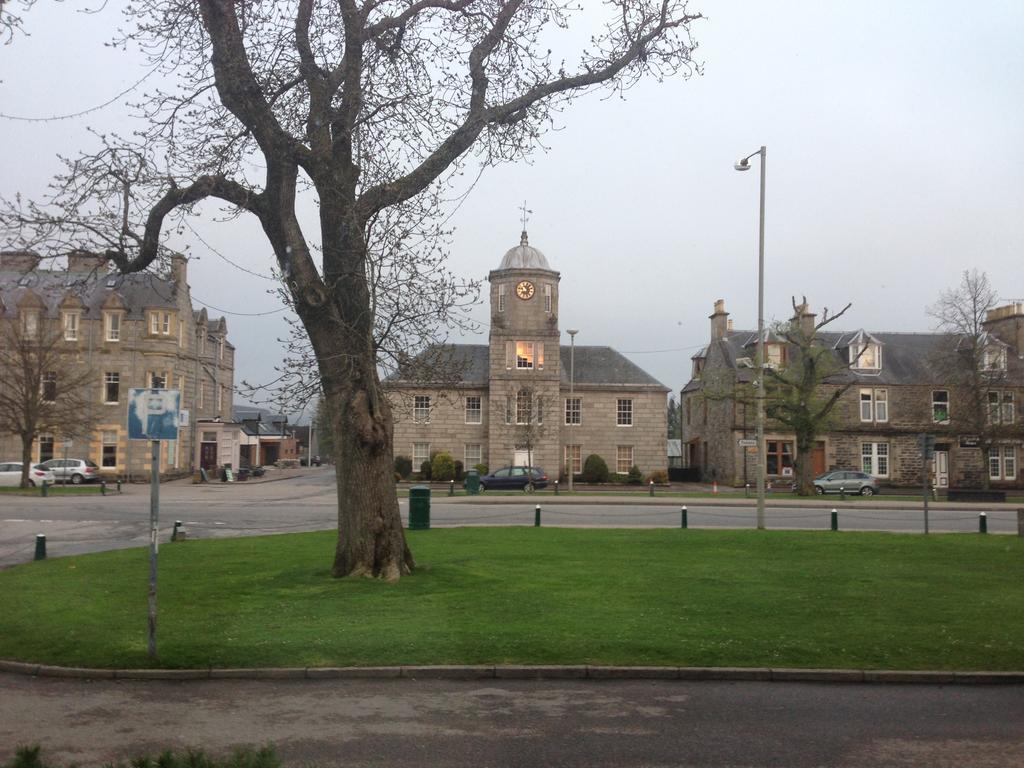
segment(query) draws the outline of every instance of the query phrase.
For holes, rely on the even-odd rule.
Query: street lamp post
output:
[[[764,243],[765,217],[765,181],[766,147],[762,145],[759,150],[736,162],[734,168],[738,171],[745,171],[750,169],[749,160],[755,156],[760,156],[760,203],[758,269],[758,334],[756,352],[756,425],[757,459],[756,484],[757,498],[757,528],[762,531],[765,527],[765,446],[764,435],[765,413],[764,366],[765,361],[764,348]]]
[[[579,329],[567,329],[567,333],[570,335],[571,341],[570,366],[570,403],[574,402],[574,359],[575,337]],[[570,453],[567,470],[568,480],[568,489],[571,494],[573,491],[574,474],[573,459]],[[575,423],[569,423],[570,428],[574,427]]]

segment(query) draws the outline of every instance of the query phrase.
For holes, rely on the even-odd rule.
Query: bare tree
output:
[[[74,245],[103,253],[124,272],[145,269],[161,256],[170,225],[210,198],[236,212],[254,215],[263,229],[315,357],[323,397],[330,406],[338,478],[339,532],[332,573],[398,579],[415,565],[403,535],[392,475],[392,414],[380,385],[370,244],[373,227],[394,211],[444,197],[470,159],[482,166],[521,158],[537,146],[555,111],[579,93],[603,87],[619,91],[643,78],[693,72],[689,27],[697,18],[682,0],[610,0],[605,25],[573,64],[555,59],[548,44],[558,44],[579,5],[557,0],[255,0],[136,0],[126,10],[132,24],[128,36],[177,77],[176,89],[156,92],[140,106],[147,127],[131,138],[103,137],[99,150],[71,162],[42,206],[10,201],[1,215],[8,231],[24,245]],[[316,200],[317,226],[304,226],[297,205],[309,196]]]
[[[1012,404],[1006,414],[1002,388],[1008,384],[1008,349],[1006,344],[987,331],[984,325],[988,311],[998,305],[998,296],[984,272],[963,271],[959,286],[942,291],[937,302],[927,310],[937,323],[936,329],[945,336],[935,346],[931,359],[940,379],[950,387],[950,401],[947,413],[950,433],[977,437],[981,453],[977,481],[986,490],[990,485],[988,466],[992,449],[1000,439],[1010,437],[1013,431]]]
[[[20,438],[22,465],[21,487],[28,487],[33,442],[40,434],[52,433],[65,439],[88,434],[94,427],[93,411],[89,402],[89,391],[96,381],[95,373],[76,359],[76,351],[67,347],[60,329],[50,328],[36,317],[30,326],[23,318],[0,319],[0,434],[13,434]]]
[[[543,395],[530,387],[522,387],[516,393],[514,406],[515,428],[514,432],[516,445],[525,446],[527,453],[527,471],[529,475],[526,490],[532,492],[534,488],[532,469],[534,465],[533,456],[534,449],[544,436],[545,432],[544,421],[544,411],[547,404]]]

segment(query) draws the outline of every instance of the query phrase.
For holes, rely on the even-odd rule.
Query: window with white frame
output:
[[[418,442],[413,444],[413,453],[412,457],[413,461],[413,469],[418,472],[423,463],[424,462],[429,460],[430,448],[430,442]]]
[[[465,400],[465,423],[470,424],[478,424],[482,423],[482,398],[479,396],[467,396]]]
[[[786,362],[786,346],[780,343],[770,343],[765,345],[766,364],[772,368],[780,368],[784,366]]]
[[[984,348],[982,356],[982,368],[986,371],[1001,371],[1006,370],[1007,357],[1006,352],[1006,347],[999,345],[991,344]]]
[[[104,337],[107,342],[115,342],[120,341],[121,335],[121,327],[122,313],[118,312],[104,312]]]
[[[506,395],[505,402],[505,422],[507,425],[512,423],[513,413],[513,399],[511,395]]]
[[[1011,481],[1016,480],[1017,472],[1016,450],[1015,446],[993,446],[989,452],[989,471],[990,479]]]
[[[889,443],[882,443],[866,442],[861,444],[862,471],[873,476],[885,478],[889,476]]]
[[[418,423],[429,423],[430,419],[431,401],[431,396],[419,395],[414,397],[414,407],[413,411],[414,421]]]
[[[504,312],[506,303],[506,284],[498,284],[498,312]]]
[[[620,398],[617,399],[616,422],[617,426],[633,426],[633,400]]]
[[[155,372],[151,372],[149,377],[150,381],[150,389],[166,389],[168,378],[166,373]]]
[[[1014,393],[1011,391],[992,390],[987,393],[988,419],[991,424],[1013,424],[1015,416],[1015,410]]]
[[[472,443],[466,444],[464,453],[465,461],[464,466],[468,469],[482,463],[482,446],[478,443]]]
[[[104,373],[104,402],[108,404],[116,404],[119,400],[119,392],[120,376],[119,372],[108,372]]]
[[[34,339],[38,337],[39,329],[39,312],[35,310],[24,310],[22,313],[22,330],[25,337],[29,339]]]
[[[545,312],[550,313],[552,312],[552,286],[549,284],[545,284],[543,287]]]
[[[871,342],[861,342],[850,346],[850,363],[852,368],[864,370],[881,370],[881,349],[878,344]]]
[[[80,311],[65,311],[63,314],[63,331],[64,339],[68,341],[77,341],[79,337],[79,331]]]
[[[564,423],[567,425],[580,425],[582,422],[582,411],[581,398],[577,397],[565,398],[565,419]]]
[[[528,390],[521,390],[517,393],[516,400],[516,425],[524,425],[532,422],[532,408],[533,400],[532,393]]]
[[[633,458],[633,446],[617,446],[616,455],[616,474],[627,474],[634,463]]]
[[[942,424],[948,424],[950,421],[950,403],[948,390],[932,391],[932,417],[933,423]]]
[[[56,402],[57,398],[57,373],[53,371],[43,372],[41,384],[41,394],[43,402]]]
[[[866,388],[860,390],[860,421],[865,422],[888,422],[888,401],[886,389],[876,389]]]
[[[516,341],[516,368],[520,370],[529,369],[533,369],[535,360],[535,347],[534,342],[520,341]]]
[[[101,466],[104,468],[116,468],[118,463],[117,457],[118,439],[118,434],[116,430],[104,430],[101,434]]]
[[[566,445],[564,451],[564,466],[568,472],[574,475],[582,474],[582,451],[580,445]]]

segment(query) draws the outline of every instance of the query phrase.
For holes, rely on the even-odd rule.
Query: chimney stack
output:
[[[805,298],[801,305],[797,305],[794,320],[798,323],[802,333],[809,338],[813,334],[816,322],[816,314],[811,312]]]
[[[1019,302],[1012,302],[1006,306],[994,308],[987,312],[983,327],[1002,341],[1014,348],[1018,357],[1024,357],[1024,301]]]
[[[22,250],[18,251],[5,251],[0,254],[0,270],[27,273],[36,269],[41,261],[41,257],[33,251]]]
[[[67,271],[74,274],[105,273],[107,261],[105,257],[97,255],[85,250],[76,250],[70,252],[67,257]]]
[[[176,290],[180,290],[187,286],[187,259],[184,255],[175,253],[171,255],[170,262],[170,277],[175,283]]]
[[[729,326],[728,315],[724,308],[725,303],[723,299],[717,299],[714,304],[714,313],[709,318],[711,321],[711,341],[717,341],[724,338]]]

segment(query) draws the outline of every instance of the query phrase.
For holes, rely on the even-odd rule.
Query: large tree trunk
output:
[[[32,434],[21,434],[22,450],[22,471],[20,483],[21,488],[29,488],[29,474],[32,464],[31,460],[33,439]]]
[[[814,491],[812,471],[814,435],[801,434],[798,432],[796,436],[796,452],[797,489],[799,496],[813,495]]]

